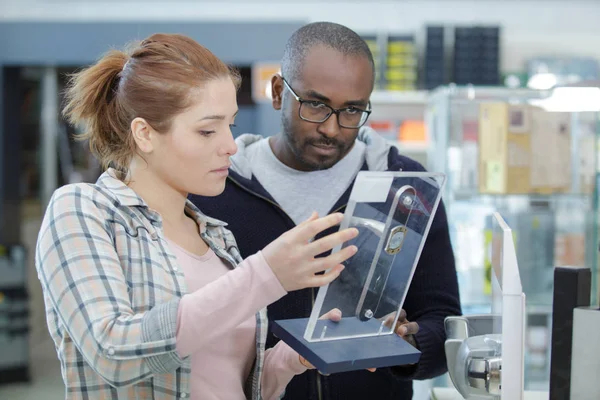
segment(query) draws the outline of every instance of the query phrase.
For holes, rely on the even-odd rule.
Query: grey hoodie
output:
[[[392,146],[390,142],[382,137],[369,127],[363,127],[359,129],[357,140],[361,141],[366,144],[365,159],[370,171],[384,171],[388,169],[388,155],[389,151]],[[251,170],[251,166],[246,154],[246,148],[266,137],[260,135],[247,133],[241,135],[235,140],[238,147],[237,153],[231,157],[232,170],[247,179],[251,179],[252,174]]]

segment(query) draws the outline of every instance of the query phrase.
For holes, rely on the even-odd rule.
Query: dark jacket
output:
[[[461,311],[455,265],[444,205],[440,203],[403,306],[410,321],[416,321],[420,328],[416,340],[422,353],[417,367],[402,367],[382,368],[373,373],[366,371],[357,371],[323,376],[312,370],[295,377],[287,387],[285,399],[301,400],[406,399],[412,399],[412,380],[433,378],[446,372],[444,318],[450,315],[460,315]],[[232,158],[233,164],[224,192],[216,197],[190,196],[191,201],[208,215],[228,223],[228,228],[234,233],[242,256],[247,257],[257,252],[295,225],[251,173],[244,159],[243,146],[259,138],[255,136],[245,135],[238,139],[239,152]],[[397,148],[390,146],[378,135],[363,129],[358,138],[367,144],[366,161],[362,170],[424,171],[423,165],[399,154]],[[269,321],[284,319],[310,317],[316,289],[305,289],[290,293],[268,307]],[[332,210],[343,212],[350,195],[350,187],[342,196]],[[269,334],[267,348],[272,347],[278,340]]]

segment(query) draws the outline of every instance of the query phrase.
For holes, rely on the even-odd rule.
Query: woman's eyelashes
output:
[[[200,130],[198,131],[201,135],[205,136],[209,136],[217,132],[215,131],[217,130]],[[232,129],[238,126],[234,124],[229,124],[229,128]]]

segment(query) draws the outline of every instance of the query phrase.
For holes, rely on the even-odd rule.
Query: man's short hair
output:
[[[328,22],[315,22],[302,27],[292,34],[287,43],[284,52],[281,64],[282,72],[285,79],[291,82],[299,76],[307,54],[315,47],[319,45],[323,45],[339,52],[345,55],[366,57],[372,66],[374,80],[375,70],[373,56],[366,42],[355,32],[345,26],[336,23]]]

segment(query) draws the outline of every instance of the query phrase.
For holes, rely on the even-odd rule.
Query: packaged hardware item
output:
[[[529,193],[530,189],[531,153],[530,118],[529,109],[525,106],[510,105],[505,103],[484,103],[480,105],[479,126],[479,189],[480,193],[499,194]]]
[[[567,192],[571,189],[571,138],[570,113],[548,112],[540,108],[527,105],[513,105],[505,103],[484,103],[480,105],[479,122],[479,192],[487,194],[529,194],[533,193],[544,194]]]

